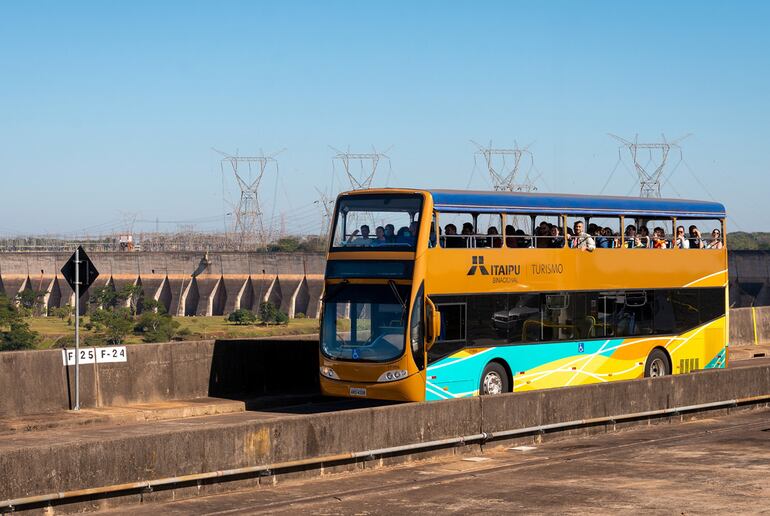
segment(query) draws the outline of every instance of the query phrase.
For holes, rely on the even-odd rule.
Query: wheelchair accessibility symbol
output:
[[[578,352],[580,353],[584,352],[584,344],[582,343],[578,343]]]
[[[352,359],[359,359],[359,353],[357,349],[353,349],[352,354]]]

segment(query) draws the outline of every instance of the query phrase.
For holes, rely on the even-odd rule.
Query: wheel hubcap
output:
[[[666,374],[666,370],[665,365],[661,359],[657,358],[651,362],[650,366],[649,377],[656,377],[663,376]]]
[[[503,390],[502,385],[502,378],[495,372],[489,372],[485,377],[483,383],[483,388],[484,394],[488,394],[492,395],[501,394]]]

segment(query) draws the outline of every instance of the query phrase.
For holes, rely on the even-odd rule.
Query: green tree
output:
[[[22,315],[41,315],[42,311],[43,299],[45,292],[41,291],[37,291],[27,288],[20,292],[16,296],[16,300],[21,310]]]
[[[122,307],[110,310],[99,309],[91,315],[91,322],[99,325],[104,328],[106,340],[110,344],[117,345],[121,344],[126,336],[131,333],[134,326],[133,316],[129,308]]]
[[[166,342],[172,340],[179,332],[180,323],[167,314],[162,304],[155,300],[146,300],[143,311],[134,327],[135,332],[141,334],[144,342]]]
[[[258,317],[252,312],[246,309],[241,308],[229,314],[226,321],[235,323],[237,325],[246,325],[255,323]]]
[[[137,284],[126,284],[118,293],[118,297],[122,302],[122,304],[127,304],[132,314],[135,315],[139,308],[143,306],[143,289],[141,285]]]
[[[311,236],[306,238],[300,243],[299,248],[300,251],[309,252],[320,252],[325,251],[328,244],[326,236],[320,237],[315,236]]]
[[[268,246],[268,250],[274,252],[294,252],[299,250],[301,244],[299,239],[296,237],[283,237],[274,242]]]
[[[266,324],[268,324],[275,321],[276,314],[278,311],[274,304],[268,301],[260,303],[258,312],[260,321]]]
[[[28,324],[23,319],[21,312],[10,299],[3,295],[0,295],[0,351],[6,351],[28,349],[33,348],[38,336],[36,332],[31,331]]]
[[[119,303],[118,294],[111,286],[107,285],[108,286],[97,287],[92,290],[89,300],[89,303],[93,309],[100,309],[98,308],[109,310],[117,307]]]

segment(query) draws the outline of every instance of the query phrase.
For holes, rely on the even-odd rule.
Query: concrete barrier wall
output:
[[[85,365],[81,366],[81,406],[94,407],[209,396],[225,397],[238,395],[253,396],[284,390],[308,392],[318,388],[308,383],[307,378],[317,378],[317,341],[284,340],[196,341],[128,346],[128,363]],[[0,408],[0,418],[70,409],[72,404],[74,368],[62,366],[61,350],[42,350],[0,353]],[[755,327],[757,342],[770,342],[770,307],[734,309],[730,311],[730,345],[754,345]],[[290,376],[286,370],[294,370]]]
[[[393,405],[329,413],[275,416],[251,419],[219,417],[218,425],[177,425],[172,422],[155,422],[150,430],[129,432],[118,438],[98,435],[80,436],[68,442],[22,447],[0,454],[0,471],[4,471],[6,481],[0,484],[0,499],[24,496],[249,466],[261,465],[417,443],[449,438],[593,418],[700,404],[770,394],[770,366],[752,367],[709,371],[652,379],[608,383],[488,397]],[[35,463],[40,474],[31,476],[28,467]],[[613,429],[612,422],[606,428],[598,427],[594,431]],[[53,469],[56,475],[43,474]]]
[[[770,343],[770,307],[756,307],[754,308],[739,308],[730,310],[730,345],[749,345],[766,343]]]
[[[81,366],[80,395],[82,408],[120,405],[209,396],[246,400],[263,395],[284,392],[318,392],[318,343],[311,340],[249,340],[215,341],[208,340],[127,346],[127,363],[85,364]],[[0,417],[13,417],[67,410],[74,404],[74,366],[64,367],[61,350],[0,352]]]

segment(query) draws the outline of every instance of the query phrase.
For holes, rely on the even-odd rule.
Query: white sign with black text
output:
[[[109,363],[127,362],[126,346],[111,346],[109,347],[87,347],[79,349],[79,364]],[[75,349],[62,349],[63,366],[75,366]]]

